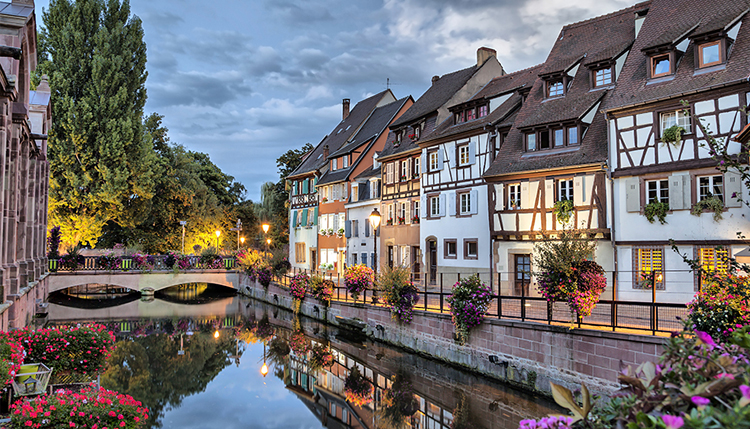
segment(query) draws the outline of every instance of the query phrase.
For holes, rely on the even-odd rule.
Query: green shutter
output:
[[[318,224],[318,207],[315,207],[314,210],[313,225],[317,226]]]
[[[311,191],[314,192],[316,191],[317,178],[313,177],[312,180],[312,187]]]
[[[307,194],[308,192],[309,179],[305,179],[303,182],[302,188],[302,192],[303,194]]]
[[[306,227],[307,226],[308,210],[306,210],[306,209],[302,211],[301,221],[301,225],[304,227]]]
[[[296,227],[297,223],[297,211],[293,211],[293,218],[292,222],[291,227],[292,228]]]

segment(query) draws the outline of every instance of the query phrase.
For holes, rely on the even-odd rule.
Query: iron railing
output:
[[[138,264],[136,260],[126,257],[119,257],[117,263],[113,266],[111,261],[104,262],[99,256],[79,256],[75,263],[70,262],[65,263],[58,259],[49,259],[49,272],[56,272],[99,271],[164,271],[173,270],[178,263],[176,260],[171,268],[165,261],[168,255],[149,255],[145,264]],[[182,266],[176,268],[183,271],[187,270],[225,269],[230,270],[237,268],[237,263],[235,257],[223,257],[219,268],[212,264],[208,263],[202,263],[199,256],[187,256],[185,261]]]

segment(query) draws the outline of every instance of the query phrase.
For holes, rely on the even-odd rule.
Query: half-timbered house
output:
[[[328,202],[339,201],[337,214],[345,212],[343,194],[339,194],[338,189],[331,186],[325,188],[326,195],[321,195],[317,185],[318,180],[328,169],[331,164],[329,155],[340,148],[359,131],[365,121],[378,106],[394,102],[395,98],[389,89],[360,101],[350,112],[350,99],[344,99],[342,105],[342,121],[306,156],[302,162],[287,179],[290,186],[290,207],[289,260],[293,267],[299,269],[318,269],[321,264],[336,263],[336,253],[321,254],[318,249],[319,230],[333,228],[335,216],[325,217],[325,225],[319,227],[319,221],[323,219],[319,214],[319,204],[323,201]],[[338,225],[339,219],[336,215],[335,225]]]
[[[358,175],[351,181],[351,195],[349,201],[345,206],[347,210],[347,218],[345,230],[348,265],[363,264],[374,269],[378,263],[375,252],[375,240],[377,239],[373,233],[369,218],[373,210],[380,207],[381,184],[380,175],[380,164],[375,156],[371,167]]]
[[[725,269],[727,257],[747,246],[747,240],[737,237],[736,232],[747,230],[750,213],[740,200],[747,192],[737,174],[717,171],[717,164],[705,143],[709,131],[733,153],[740,152],[740,144],[731,139],[748,121],[740,107],[750,104],[750,86],[748,82],[748,67],[750,56],[750,0],[717,0],[709,5],[698,0],[654,0],[642,20],[641,28],[612,96],[604,105],[608,114],[614,209],[613,238],[617,268],[617,292],[620,299],[651,300],[654,295],[658,301],[687,302],[700,286],[700,281],[683,261],[680,254],[699,260],[706,270]],[[675,244],[679,253],[671,250],[671,243]]]
[[[638,5],[614,13],[564,26],[544,64],[536,70],[538,75],[530,89],[510,131],[504,139],[492,165],[483,177],[489,182],[489,205],[494,281],[503,295],[537,295],[536,288],[532,287],[535,243],[545,235],[554,238],[564,228],[573,228],[599,241],[595,260],[608,271],[612,270],[612,253],[607,216],[607,136],[606,119],[600,109],[616,82],[635,37],[637,12],[645,6]]]
[[[320,227],[319,246],[322,263],[326,263],[330,269],[332,263],[334,271],[341,275],[347,262],[346,253],[346,239],[351,236],[351,223],[348,219],[345,204],[350,201],[350,197],[358,186],[356,182],[350,183],[351,179],[372,167],[373,156],[384,147],[388,132],[388,126],[397,118],[407,111],[414,101],[409,96],[399,100],[385,103],[386,98],[372,111],[359,130],[337,150],[331,153],[328,158],[329,166],[328,170],[322,174],[318,182],[321,196],[320,201]]]

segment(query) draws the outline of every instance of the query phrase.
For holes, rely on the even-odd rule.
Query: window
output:
[[[421,130],[420,126],[415,126],[414,128],[414,132],[415,140],[419,139],[420,137]]]
[[[468,165],[469,163],[469,147],[468,145],[458,146],[458,158],[459,162],[458,165],[461,166]]]
[[[663,249],[655,247],[646,247],[642,248],[634,248],[634,254],[635,264],[633,289],[650,289],[655,285],[657,290],[664,290],[664,282]]]
[[[388,204],[387,209],[388,216],[387,217],[387,223],[388,225],[392,225],[394,220],[394,204]]]
[[[357,265],[358,263],[358,254],[354,253],[352,255],[352,265]]]
[[[359,237],[359,221],[357,220],[352,220],[351,223],[351,232],[353,237]]]
[[[669,195],[668,180],[654,180],[652,181],[647,181],[646,184],[647,200],[647,204],[654,202],[669,203]]]
[[[478,116],[479,118],[484,117],[488,115],[488,107],[487,105],[483,105],[478,107]]]
[[[539,150],[543,150],[551,148],[550,147],[550,134],[548,130],[543,130],[543,131],[539,133]]]
[[[568,145],[576,145],[579,143],[578,138],[578,128],[576,127],[569,127],[567,128],[568,134]]]
[[[723,180],[723,175],[718,175],[714,176],[710,176],[698,177],[698,201],[713,197],[720,199],[723,203],[724,199]]]
[[[560,147],[564,146],[564,130],[562,129],[556,129],[552,131],[553,135],[553,141],[554,147]]]
[[[295,259],[296,263],[305,263],[306,259],[305,243],[303,242],[298,242],[300,243],[295,243]]]
[[[527,151],[535,151],[536,149],[536,134],[534,133],[527,133],[526,136],[526,141]]]
[[[386,183],[390,184],[394,182],[394,163],[388,163],[386,166]]]
[[[338,163],[338,159],[332,159],[331,162],[331,170],[333,171],[337,170],[338,166],[337,168]]]
[[[351,197],[352,202],[357,202],[359,198],[359,185],[357,184],[352,184],[352,199]]]
[[[720,64],[723,60],[721,53],[721,41],[716,41],[707,43],[698,46],[699,55],[699,67],[705,67]]]
[[[557,201],[561,201],[566,200],[573,201],[573,180],[571,179],[558,180],[558,197]]]
[[[433,151],[428,154],[429,160],[429,169],[430,171],[434,171],[439,169],[439,160],[438,153],[437,151]]]
[[[430,211],[429,213],[431,217],[436,217],[440,215],[439,200],[439,196],[429,197]]]
[[[413,203],[412,215],[414,218],[415,219],[419,219],[420,215],[420,211],[419,213],[420,207],[420,202],[417,200],[416,199]]]
[[[547,82],[547,97],[553,97],[560,96],[564,95],[564,85],[562,79],[558,79],[556,80],[552,80]]]
[[[463,215],[467,215],[471,213],[471,199],[470,194],[471,193],[468,192],[459,194],[459,214]]]
[[[400,181],[405,181],[410,180],[410,178],[408,174],[409,172],[409,160],[407,159],[401,161],[401,176]]]
[[[457,239],[444,239],[444,258],[449,259],[456,259],[457,255]]]
[[[457,123],[461,123],[465,121],[465,113],[466,112],[462,111],[455,114],[455,122]]]
[[[466,121],[470,121],[476,119],[476,110],[473,108],[466,110]]]
[[[676,125],[682,127],[685,131],[685,133],[691,133],[691,127],[690,118],[682,109],[674,111],[668,112],[664,112],[660,114],[660,129],[662,138],[665,130],[671,127]]]
[[[671,58],[671,54],[664,54],[651,57],[651,77],[654,78],[663,76],[668,75],[672,73]]]
[[[413,172],[413,176],[414,178],[418,178],[420,174],[420,159],[418,158],[413,158],[412,160]]]
[[[511,210],[520,209],[521,207],[521,184],[514,184],[512,185],[508,185],[508,200],[507,209]]]
[[[464,259],[478,259],[478,239],[464,239]]]
[[[729,252],[727,248],[723,247],[698,247],[697,252],[700,265],[703,270],[709,273],[717,271],[720,272],[727,272],[729,268]]]
[[[600,69],[594,71],[594,86],[599,87],[611,84],[612,82],[612,67],[607,67]]]
[[[343,158],[342,156],[342,168],[347,168],[349,165],[349,158],[348,156],[344,156]]]
[[[406,222],[406,204],[408,203],[399,203],[399,224],[402,224]]]

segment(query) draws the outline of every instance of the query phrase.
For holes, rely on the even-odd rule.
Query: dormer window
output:
[[[547,83],[547,97],[550,98],[554,97],[563,96],[565,88],[564,83],[562,78],[558,79],[550,80]]]
[[[529,152],[563,148],[569,146],[575,146],[579,144],[580,140],[580,127],[576,125],[572,124],[570,126],[564,127],[555,127],[547,128],[532,132],[526,133],[526,151]]]
[[[478,107],[478,116],[479,118],[484,117],[488,115],[488,107],[487,105],[483,105]]]
[[[420,137],[420,133],[421,131],[420,126],[415,126],[414,129],[414,133],[415,139],[413,140],[418,140]]]
[[[673,73],[673,58],[671,52],[666,54],[656,55],[651,57],[650,61],[651,65],[651,77],[656,78],[669,75]]]
[[[613,71],[611,66],[606,67],[593,70],[594,76],[594,87],[601,87],[611,85],[613,81]]]
[[[349,161],[348,156],[344,156],[343,158],[342,156],[342,168],[347,168],[349,165]]]
[[[337,170],[338,163],[338,159],[332,159],[331,162],[331,170],[333,171]]]
[[[721,64],[724,60],[722,53],[722,41],[720,40],[710,42],[697,45],[698,55],[698,67],[701,68]]]

